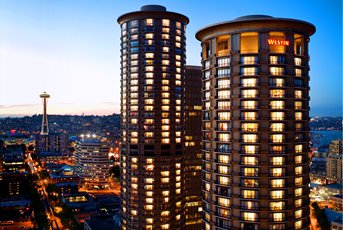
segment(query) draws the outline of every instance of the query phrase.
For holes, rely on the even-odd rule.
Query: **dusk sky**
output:
[[[39,94],[46,90],[51,96],[48,107],[48,114],[95,114],[99,115],[119,113],[120,101],[120,28],[116,20],[120,15],[133,11],[138,11],[142,5],[157,4],[165,6],[168,11],[176,12],[186,15],[190,20],[187,30],[187,64],[200,66],[200,42],[195,39],[195,33],[203,27],[215,23],[231,20],[244,15],[261,14],[284,18],[292,18],[307,21],[315,25],[317,30],[310,40],[310,76],[311,116],[342,116],[342,0],[292,0],[286,1],[264,0],[214,0],[210,1],[198,0],[167,0],[163,1],[129,0],[122,1],[116,0],[0,0],[0,116],[8,116],[29,115],[43,113]]]

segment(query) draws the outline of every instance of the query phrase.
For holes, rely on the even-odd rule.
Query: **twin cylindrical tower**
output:
[[[309,225],[309,171],[308,164],[309,138],[309,56],[308,46],[309,38],[316,30],[312,24],[298,20],[278,18],[262,15],[252,15],[202,28],[195,36],[201,41],[202,53],[202,93],[198,95],[202,100],[202,135],[203,163],[202,188],[203,208],[203,229],[307,229]],[[186,50],[185,28],[189,20],[183,15],[166,11],[163,6],[143,6],[141,11],[124,14],[117,20],[121,26],[121,97],[122,131],[121,159],[122,175],[121,189],[123,229],[188,229],[183,215],[185,203],[183,195],[184,182],[183,171],[187,165],[183,162],[184,146],[184,97]]]

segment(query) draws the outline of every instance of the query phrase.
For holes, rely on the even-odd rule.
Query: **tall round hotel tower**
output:
[[[311,24],[300,20],[277,18],[261,15],[251,15],[206,27],[197,32],[196,37],[202,43],[203,86],[203,229],[261,229],[309,229],[309,162],[308,158],[309,146],[309,53],[308,47],[309,37],[315,33],[315,27]]]
[[[166,7],[155,5],[142,6],[140,11],[124,14],[118,18],[118,22],[121,26],[121,104],[122,126],[121,161],[122,172],[121,185],[122,211],[122,229],[183,229],[184,222],[183,218],[183,184],[182,171],[184,119],[184,79],[186,52],[186,45],[185,28],[189,21],[186,16],[176,13],[166,11]]]

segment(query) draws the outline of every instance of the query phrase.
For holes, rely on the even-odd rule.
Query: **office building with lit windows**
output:
[[[110,184],[110,169],[113,164],[109,158],[110,144],[107,140],[95,135],[91,135],[82,135],[76,146],[76,172],[80,179],[81,187],[93,189],[102,189],[109,188]]]
[[[259,15],[252,15],[238,18],[231,21],[215,24],[204,28],[197,32],[196,38],[201,41],[202,48],[203,88],[203,199],[203,229],[309,229],[309,162],[308,157],[309,145],[309,37],[315,33],[315,26],[304,21]]]
[[[121,113],[122,117],[121,156],[121,172],[122,229],[183,229],[185,220],[183,215],[184,195],[183,175],[182,171],[183,167],[184,119],[184,80],[186,52],[186,45],[185,28],[189,21],[186,16],[176,13],[167,11],[165,7],[156,5],[142,6],[141,11],[131,12],[118,17],[118,22],[121,27]]]
[[[202,217],[202,192],[201,188],[202,164],[202,153],[201,144],[202,126],[201,128],[202,120],[202,102],[201,98],[202,82],[202,70],[201,66],[194,66],[186,65],[184,83],[185,81],[185,127],[184,158],[182,171],[184,176],[184,197],[185,229],[188,230],[194,230],[201,229]]]

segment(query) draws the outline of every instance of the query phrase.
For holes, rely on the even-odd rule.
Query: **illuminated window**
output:
[[[161,229],[169,229],[170,225],[171,224],[162,224],[161,227]]]
[[[296,188],[295,190],[294,188],[294,193],[296,197],[298,196],[302,196],[302,193],[303,189],[301,188]]]
[[[230,80],[226,79],[219,79],[217,82],[217,87],[220,88],[226,88],[230,87]]]
[[[218,155],[218,160],[220,163],[224,163],[228,164],[229,162],[229,156],[227,155]]]
[[[272,123],[270,126],[270,130],[274,132],[277,131],[284,131],[284,127],[285,127],[284,123]]]
[[[153,178],[145,178],[144,182],[145,180],[145,183],[150,184],[151,184],[155,181],[154,180]]]
[[[168,99],[162,99],[162,104],[170,104],[170,100]]]
[[[219,181],[219,184],[224,185],[229,185],[229,181],[230,181],[228,177],[220,176],[218,177]]]
[[[294,201],[295,207],[302,207],[303,203],[303,200],[301,199],[297,199]]]
[[[162,91],[169,91],[170,87],[169,89],[169,86],[162,86]]]
[[[258,150],[257,146],[251,145],[245,145],[244,148],[244,153],[247,154],[255,154],[259,151]]]
[[[246,176],[258,176],[258,170],[259,172],[258,168],[243,168],[243,175]]]
[[[230,120],[230,112],[219,112],[217,113],[218,117],[218,120]]]
[[[162,49],[162,51],[168,53],[169,51],[169,47],[165,46],[163,46]]]
[[[269,70],[270,74],[274,76],[279,76],[284,74],[284,68],[282,67],[270,67]]]
[[[257,85],[257,79],[255,78],[245,78],[241,79],[241,85],[244,87],[256,87]]]
[[[243,216],[243,220],[248,221],[256,221],[258,220],[258,216],[257,213],[245,212],[243,212],[242,215]]]
[[[133,209],[130,211],[131,215],[136,216],[137,216],[137,212],[138,214],[137,210],[133,210]]]
[[[284,112],[272,112],[270,113],[271,119],[272,120],[284,120]]]
[[[154,133],[152,132],[145,132],[144,135],[145,137],[150,138],[154,136]]]
[[[250,90],[241,90],[241,94],[243,98],[255,98],[257,96],[258,92],[258,90],[252,89]]]
[[[250,157],[243,157],[242,160],[242,164],[247,165],[257,165],[258,163],[258,161],[256,157],[252,157],[248,156]]]
[[[302,120],[303,119],[302,116],[302,112],[295,112],[295,120]]]
[[[222,67],[229,66],[230,62],[230,58],[224,57],[226,58],[218,58],[217,63],[218,67]],[[209,66],[210,62],[206,62],[206,67],[209,68]]]
[[[170,107],[168,106],[161,106],[161,109],[164,111],[169,111],[170,109]]]
[[[146,20],[146,25],[148,26],[152,26],[154,21],[152,20],[154,19],[149,18],[147,19]]]
[[[146,39],[153,39],[154,38],[154,34],[152,33],[146,33],[145,36]]]
[[[280,143],[284,142],[284,135],[282,134],[274,134],[270,135],[270,141],[273,143]]]
[[[230,101],[217,101],[217,105],[218,109],[230,109]],[[210,105],[206,106],[208,107],[204,106],[207,108],[210,108]]]
[[[295,186],[299,186],[303,185],[303,178],[302,177],[298,177],[294,179],[295,185]]]
[[[270,56],[270,64],[284,64],[284,60],[285,60],[284,56]]]
[[[257,179],[241,179],[241,182],[242,186],[247,187],[258,187],[258,183],[259,184]]]
[[[285,194],[285,191],[283,190],[274,190],[276,191],[271,191],[270,193],[271,199],[280,199],[284,198]]]
[[[167,119],[165,118],[163,119],[162,120],[162,124],[169,124],[170,120],[171,119]]]
[[[256,101],[241,101],[242,106],[240,106],[244,109],[257,109],[258,106],[258,102]]]
[[[302,102],[300,101],[295,101],[294,104],[294,108],[297,109],[302,109]]]
[[[169,144],[170,143],[170,139],[168,138],[162,138],[161,143],[164,144]]]
[[[225,141],[223,142],[229,141],[230,137],[230,134],[226,133],[219,133],[218,136],[218,140],[221,141]]]
[[[244,64],[257,64],[258,61],[258,57],[256,56],[242,56],[241,59],[241,63]]]
[[[168,178],[161,178],[161,182],[164,183],[169,183],[170,181],[170,179]]]
[[[273,213],[272,216],[273,216],[273,220],[276,221],[283,221],[285,217],[285,213]]]
[[[295,74],[297,77],[301,77],[302,75],[302,70],[297,68],[295,70]]]
[[[145,53],[145,58],[154,58],[154,53]]]
[[[257,118],[258,113],[256,112],[243,112],[242,114],[242,118],[245,120],[256,120]]]
[[[271,187],[275,188],[284,187],[285,185],[285,180],[283,179],[273,179],[270,181]]]
[[[162,137],[169,137],[170,133],[168,132],[163,132],[161,133]]]
[[[271,160],[272,165],[283,165],[284,163],[284,157],[278,157],[280,156],[276,157],[272,157]]]
[[[295,57],[294,60],[295,65],[297,66],[301,66],[302,64],[302,59],[297,57]]]
[[[154,200],[153,198],[146,198],[145,201],[146,199],[146,203],[152,204]]]
[[[252,198],[257,198],[258,192],[254,190],[241,190],[243,198],[247,198],[245,199]]]
[[[285,208],[285,202],[281,201],[277,201],[279,202],[270,202],[269,204],[270,210],[277,211],[286,209]]]
[[[272,168],[271,171],[271,176],[278,177],[279,176],[283,176],[283,172],[284,172],[283,168]]]
[[[285,90],[277,89],[273,89],[269,91],[270,93],[270,97],[273,98],[281,98],[285,96]]]
[[[256,32],[247,32],[245,33],[241,33],[240,38],[240,52],[243,53],[257,53],[258,51],[258,33]]]
[[[144,102],[146,104],[154,104],[154,99],[145,99]]]
[[[153,78],[154,77],[154,73],[152,73],[148,72],[150,73],[145,73],[145,77],[148,78]]]
[[[298,175],[303,174],[303,166],[299,166],[295,167],[295,175]]]
[[[218,96],[216,96],[220,99],[229,99],[230,97],[230,91],[228,90],[218,90],[217,92]]]
[[[221,197],[216,198],[218,199],[218,204],[222,206],[229,207],[230,205],[230,199],[225,198]]]
[[[145,165],[145,170],[149,171],[153,171],[154,169],[154,165],[150,164],[149,165]]]
[[[153,111],[154,110],[154,106],[144,106],[144,109],[147,111]]]
[[[254,143],[258,141],[258,135],[256,134],[243,134],[242,137],[242,141],[245,143]]]
[[[285,85],[285,79],[281,78],[270,78],[269,83],[270,86],[279,87],[284,87]]]
[[[257,67],[242,67],[241,70],[241,75],[246,76],[251,76],[256,75],[258,74],[258,70]]]
[[[242,131],[247,132],[257,132],[258,130],[258,123],[242,123],[241,126]]]
[[[154,71],[154,66],[145,66],[145,71]]]
[[[294,34],[294,54],[299,55],[304,55],[304,44],[305,44],[303,35],[298,34]]]
[[[301,164],[302,162],[303,157],[300,155],[296,156],[295,157],[295,164]]]
[[[170,24],[170,20],[168,19],[162,19],[162,26],[169,26]]]
[[[300,220],[295,222],[294,223],[294,228],[297,229],[301,229],[302,227],[302,220]]]
[[[226,166],[219,165],[218,168],[218,172],[222,174],[227,174],[229,170],[229,168],[230,167]]]
[[[168,125],[163,125],[162,128],[163,131],[166,131],[170,130],[170,126]]]
[[[295,90],[294,92],[295,98],[297,98],[301,99],[302,97],[302,91],[300,90]]]

